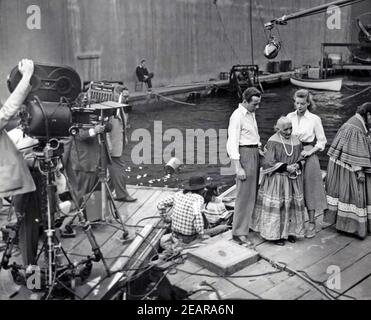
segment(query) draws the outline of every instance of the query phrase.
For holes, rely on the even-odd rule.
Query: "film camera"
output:
[[[104,109],[103,117],[109,117],[114,115],[115,110],[108,107],[106,108],[102,107],[98,109],[84,102],[83,99],[78,99],[82,92],[82,85],[81,80],[77,72],[71,68],[66,66],[56,66],[39,64],[35,64],[34,74],[31,80],[32,89],[25,102],[25,109],[20,113],[21,123],[25,133],[42,141],[66,137],[80,128],[87,127],[92,127],[102,115],[102,108]],[[8,78],[8,88],[10,92],[13,92],[22,77],[16,66],[11,72]]]
[[[117,108],[123,106],[112,102],[101,103],[92,99],[83,99],[81,79],[76,71],[69,67],[65,67],[35,64],[33,76],[30,83],[32,88],[24,104],[24,109],[20,114],[22,129],[28,135],[39,140],[39,144],[33,151],[36,161],[30,170],[37,187],[33,194],[21,200],[28,203],[24,206],[26,211],[21,213],[12,235],[7,241],[6,249],[0,264],[0,268],[7,269],[11,268],[14,281],[23,284],[25,278],[20,271],[24,270],[24,266],[9,263],[14,243],[21,232],[24,239],[32,239],[36,241],[26,241],[20,245],[23,257],[29,261],[25,264],[37,264],[40,257],[40,252],[37,256],[39,232],[37,221],[41,221],[45,234],[43,250],[45,257],[45,268],[41,271],[46,280],[47,297],[55,289],[59,287],[55,279],[57,275],[68,275],[66,282],[75,279],[77,275],[84,279],[91,270],[91,263],[102,261],[109,276],[110,272],[89,223],[82,214],[82,208],[76,199],[74,189],[69,185],[69,190],[77,209],[76,214],[91,245],[94,256],[89,256],[77,265],[84,265],[82,273],[78,273],[76,268],[62,249],[61,244],[55,233],[55,229],[59,228],[56,218],[61,209],[58,210],[57,178],[60,174],[64,146],[61,139],[77,133],[80,128],[92,128],[98,123],[102,124],[117,112]],[[13,92],[21,79],[21,75],[16,66],[11,72],[8,78],[8,90]],[[56,263],[55,257],[64,255],[67,265],[60,262]],[[65,175],[67,185],[69,181]],[[97,102],[94,106],[90,103]]]

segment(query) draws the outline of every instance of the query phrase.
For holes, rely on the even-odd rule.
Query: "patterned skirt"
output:
[[[327,198],[329,209],[324,215],[324,221],[331,224],[335,224],[337,229],[344,232],[350,233],[362,238],[366,237],[368,232],[371,232],[371,174],[366,174],[366,179],[365,183],[360,183],[357,179],[357,174],[352,170],[351,166],[337,160],[330,158],[328,167],[328,171],[326,184],[327,194]]]
[[[296,180],[289,179],[287,174],[276,173],[270,176],[264,174],[261,184],[255,209],[252,218],[251,229],[259,233],[265,240],[272,240],[287,239],[288,236],[303,237],[305,233],[305,209],[303,191],[303,178],[300,174]]]

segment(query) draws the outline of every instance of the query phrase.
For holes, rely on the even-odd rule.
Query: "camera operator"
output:
[[[34,65],[32,60],[24,59],[18,63],[18,68],[22,76],[22,77],[16,88],[0,109],[0,182],[0,198],[24,194],[31,192],[35,190],[35,185],[23,157],[9,137],[4,128],[9,122],[19,111],[30,90],[30,81],[34,71]]]
[[[0,197],[12,197],[12,202],[17,218],[16,230],[19,237],[19,245],[23,260],[26,265],[33,264],[36,256],[38,239],[38,224],[33,222],[40,217],[40,208],[34,204],[38,202],[35,183],[37,182],[33,178],[21,152],[17,148],[4,128],[9,122],[19,111],[31,88],[30,81],[34,71],[34,64],[32,60],[24,59],[19,62],[18,66],[19,72],[23,75],[17,86],[0,110]]]
[[[110,131],[110,123],[106,125],[97,124],[94,128],[86,129],[80,129],[76,136],[72,138],[69,161],[69,165],[66,167],[71,169],[68,174],[71,181],[75,185],[76,195],[80,204],[83,202],[83,198],[92,191],[99,178],[97,172],[97,170],[100,164],[100,147],[98,139],[98,135]],[[107,163],[108,159],[108,153],[104,157],[103,161]]]

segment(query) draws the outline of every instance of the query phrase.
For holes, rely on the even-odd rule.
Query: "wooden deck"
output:
[[[158,216],[156,205],[159,201],[176,191],[175,189],[158,188],[136,187],[128,187],[129,193],[138,198],[138,202],[130,204],[117,203],[123,221],[129,226],[128,228],[132,241],[123,242],[121,238],[122,232],[108,225],[97,225],[93,227],[94,234],[111,271],[113,271],[112,276],[101,282],[99,286],[95,288],[96,284],[105,278],[107,274],[102,262],[97,263],[93,263],[93,268],[91,276],[86,284],[76,288],[76,292],[80,298],[89,299],[100,299],[107,298],[107,294],[117,282],[121,278],[126,274],[124,272],[118,273],[129,261],[127,256],[131,257],[135,255],[139,248],[145,241],[143,237],[148,237],[153,229],[151,225],[155,225],[161,220],[157,218],[142,220],[153,216]],[[0,300],[7,300],[13,293],[18,292],[14,299],[19,300],[39,299],[41,296],[33,293],[25,288],[14,284],[11,277],[10,271],[1,270],[0,275]],[[62,246],[67,251],[68,255],[72,261],[80,261],[85,257],[92,254],[91,246],[85,234],[82,230],[76,229],[77,233],[76,237],[72,239],[62,239]],[[20,261],[19,253],[15,249],[15,254],[11,261]],[[6,219],[6,215],[2,214],[0,224],[2,226],[7,223]],[[158,233],[153,235],[158,237],[162,234]],[[159,239],[152,239],[154,243]],[[117,223],[112,223],[117,227]],[[136,233],[141,234],[136,237]],[[139,223],[138,227],[134,227]]]
[[[338,233],[333,226],[324,225],[321,213],[317,218],[317,228],[319,232],[315,238],[299,240],[296,244],[292,244],[287,242],[285,246],[281,247],[269,243],[256,234],[252,235],[258,252],[271,260],[285,263],[292,269],[305,271],[311,278],[325,284],[338,267],[340,271],[340,286],[335,290],[358,299],[371,299],[371,277],[357,283],[370,274],[371,252],[371,237],[361,240]],[[278,270],[265,260],[261,259],[256,263],[247,267],[228,277],[222,278],[194,263],[187,261],[175,268],[176,272],[171,272],[168,277],[172,284],[188,291],[199,291],[190,298],[197,300],[216,300],[218,295],[214,292],[206,292],[201,289],[211,290],[202,282],[206,282],[217,290],[222,299],[253,299],[294,300],[321,300],[327,298],[312,286],[300,278],[285,271],[264,276],[253,276]],[[232,241],[231,231],[216,238]],[[199,245],[205,245],[218,239],[212,238]],[[227,195],[233,197],[235,191],[232,189]],[[351,299],[343,296],[338,299]],[[233,207],[233,201],[229,204]],[[338,296],[335,292],[332,296]]]
[[[371,299],[371,278],[369,278],[371,259],[371,237],[361,240],[338,233],[333,226],[323,225],[321,213],[317,218],[319,231],[315,239],[303,239],[294,244],[288,243],[283,247],[275,246],[253,234],[257,252],[271,260],[287,264],[292,269],[305,271],[312,279],[326,284],[335,267],[340,269],[340,287],[335,290],[358,299]],[[262,299],[315,300],[326,299],[326,297],[302,279],[285,271],[280,272],[264,259],[239,271],[228,277],[221,277],[198,265],[185,259],[181,265],[176,263],[165,273],[172,284],[190,292],[196,292],[189,298],[197,300],[217,300],[219,294],[222,299]],[[131,225],[129,229],[132,236],[137,232],[142,234],[133,240],[123,244],[121,238],[121,232],[108,226],[95,226],[94,233],[112,272],[117,271],[128,265],[129,257],[137,263],[148,253],[138,250],[144,242],[143,237],[152,234],[151,242],[157,242],[161,235],[153,232],[152,226],[160,220],[155,218],[141,221],[140,227],[133,228],[141,219],[157,216],[156,203],[177,190],[145,187],[130,187],[129,191],[140,200],[132,204],[120,204],[119,210],[126,224]],[[131,273],[118,272],[107,278],[103,263],[93,263],[93,270],[88,282],[76,289],[78,297],[89,300],[108,299],[116,284]],[[12,298],[18,300],[39,299],[40,295],[34,294],[25,288],[14,284],[8,270],[0,272],[0,299],[7,299],[16,292],[19,292]],[[91,249],[85,234],[80,230],[76,238],[63,240],[62,243],[72,259],[78,261],[83,258],[75,255],[91,255]],[[222,239],[231,241],[231,231],[194,245],[190,249],[206,245]],[[233,200],[227,204],[232,208],[235,189],[232,188],[223,195]],[[205,282],[217,291],[212,292]],[[3,225],[5,221],[6,216],[1,216]],[[343,296],[338,299],[351,299]]]

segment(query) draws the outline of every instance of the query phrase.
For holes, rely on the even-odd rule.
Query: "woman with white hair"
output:
[[[303,168],[304,194],[305,205],[308,212],[309,219],[309,223],[306,235],[307,239],[315,237],[316,233],[315,212],[324,212],[328,208],[325,190],[319,160],[316,154],[325,149],[327,141],[322,124],[321,118],[311,112],[316,108],[311,94],[308,90],[302,89],[295,92],[294,98],[296,111],[289,114],[287,117],[292,120],[293,131],[292,133],[298,137],[303,146],[302,157],[306,158],[305,167]]]
[[[291,242],[295,242],[297,237],[304,237],[305,232],[304,217],[305,210],[303,192],[303,178],[301,172],[303,164],[301,155],[303,148],[298,138],[292,134],[292,125],[291,120],[286,117],[281,117],[278,121],[275,127],[276,133],[267,141],[265,157],[263,164],[263,176],[259,191],[256,205],[252,219],[252,229],[260,234],[264,239],[272,241],[277,245],[283,246],[286,240]]]

